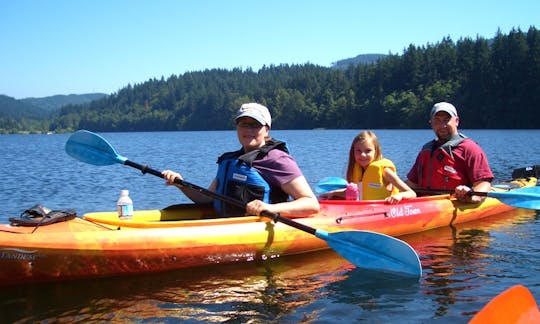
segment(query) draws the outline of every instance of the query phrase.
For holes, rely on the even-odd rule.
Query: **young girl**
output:
[[[398,177],[394,164],[388,159],[383,158],[379,141],[375,134],[371,131],[363,131],[354,138],[350,148],[346,180],[351,183],[358,183],[360,192],[362,192],[362,200],[379,200],[383,199],[392,204],[398,203],[403,199],[407,199],[416,197],[416,193],[403,181]],[[326,198],[331,198],[335,197],[344,198],[344,190],[338,192],[328,193],[323,196]]]

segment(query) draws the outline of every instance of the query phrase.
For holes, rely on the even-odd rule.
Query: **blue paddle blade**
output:
[[[495,198],[508,205],[509,205],[521,208],[532,209],[540,210],[540,187],[537,186],[533,187],[526,187],[509,191],[497,192],[496,191],[487,193],[487,196]]]
[[[319,181],[316,186],[315,191],[316,194],[321,194],[332,191],[346,188],[348,183],[345,179],[338,177],[327,177]]]
[[[359,268],[366,269],[372,271],[383,272],[413,278],[420,278],[422,274],[421,264],[417,254],[411,246],[405,242],[396,238],[384,234],[368,231],[347,231],[332,233],[328,233],[321,230],[316,230],[316,236],[326,241],[328,245],[332,248],[339,254]]]
[[[124,164],[127,158],[117,154],[113,147],[102,137],[94,133],[84,130],[79,130],[70,136],[65,146],[65,150],[67,154],[80,161],[99,166],[109,165],[117,163]]]

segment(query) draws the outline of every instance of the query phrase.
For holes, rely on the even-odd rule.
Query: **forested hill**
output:
[[[341,69],[346,69],[351,65],[368,64],[372,64],[377,62],[378,60],[383,58],[387,56],[388,55],[382,54],[361,54],[353,58],[350,58],[337,61],[332,64],[332,68]]]
[[[429,110],[434,102],[445,100],[453,103],[459,108],[461,128],[538,128],[540,124],[537,120],[540,104],[540,32],[531,26],[526,33],[518,29],[505,34],[499,32],[488,42],[485,38],[452,40],[446,37],[437,43],[420,46],[411,45],[400,55],[388,55],[371,64],[350,65],[345,69],[323,67],[311,64],[266,66],[257,71],[237,69],[230,70],[216,69],[172,75],[168,78],[152,79],[140,84],[129,85],[114,94],[88,104],[64,106],[48,126],[50,131],[72,131],[78,129],[102,131],[220,130],[233,128],[233,115],[243,102],[257,101],[268,106],[273,116],[273,129],[347,128],[357,129],[426,128]]]
[[[27,117],[34,118],[47,118],[47,112],[40,108],[29,103],[26,103],[4,95],[0,95],[0,118],[5,117],[11,117],[19,119]]]
[[[97,93],[92,94],[70,95],[58,95],[40,98],[31,98],[17,99],[4,95],[0,95],[0,133],[10,133],[49,132],[51,121],[56,118],[61,107],[65,105],[74,104],[81,104],[105,97],[107,94]]]
[[[88,94],[80,94],[58,95],[51,96],[39,98],[33,98],[33,97],[21,99],[19,101],[41,108],[48,112],[54,112],[62,107],[66,105],[72,105],[88,103],[89,102],[100,99],[107,95],[103,93],[90,93]]]

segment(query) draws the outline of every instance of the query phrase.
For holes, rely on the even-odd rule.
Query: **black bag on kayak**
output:
[[[10,224],[13,226],[41,226],[69,220],[74,218],[77,216],[76,211],[72,209],[58,210],[51,210],[43,206],[38,204],[22,212],[20,216],[16,218],[9,218]]]
[[[512,179],[528,178],[531,177],[540,178],[540,165],[533,165],[535,166],[530,166],[513,170],[512,177]]]

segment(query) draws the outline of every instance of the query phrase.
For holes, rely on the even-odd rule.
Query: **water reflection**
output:
[[[123,321],[137,319],[161,319],[194,320],[206,322],[216,322],[229,321],[236,322],[263,321],[279,318],[312,301],[319,296],[317,292],[328,283],[341,280],[346,272],[353,268],[350,264],[332,251],[326,251],[321,253],[269,260],[265,262],[255,262],[238,265],[226,265],[153,275],[38,285],[10,288],[11,292],[1,291],[2,310],[7,311],[7,320],[28,322],[40,320],[79,321]]]
[[[481,285],[494,270],[489,268],[497,268],[496,264],[507,256],[503,255],[508,252],[507,246],[501,250],[495,250],[493,246],[494,234],[510,230],[514,225],[528,223],[539,216],[534,211],[520,209],[500,214],[478,221],[438,229],[405,237],[420,255],[424,273],[423,280],[423,294],[429,296],[437,306],[434,312],[434,318],[443,317],[452,311],[461,310],[463,315],[472,315],[482,306],[485,300],[481,300],[475,291],[480,288],[486,289]],[[476,305],[473,309],[467,305]],[[503,241],[503,245],[508,243]]]

